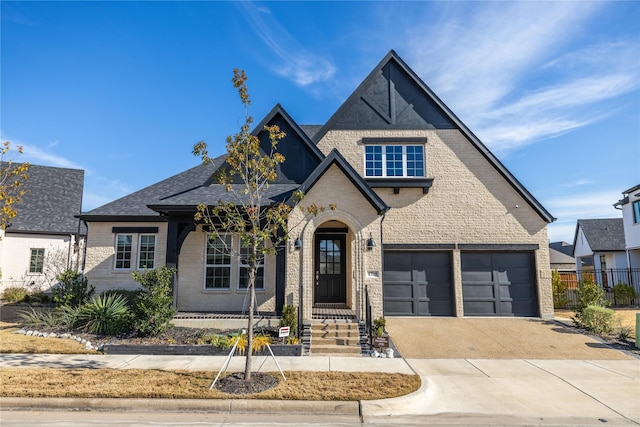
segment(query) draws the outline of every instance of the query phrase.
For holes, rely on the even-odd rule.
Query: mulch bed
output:
[[[260,393],[270,389],[278,385],[279,381],[277,378],[265,373],[253,372],[250,381],[246,381],[244,373],[236,372],[222,378],[216,383],[215,388],[220,391],[226,393],[239,395],[248,394]]]

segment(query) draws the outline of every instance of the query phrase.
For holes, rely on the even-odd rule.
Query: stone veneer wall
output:
[[[540,247],[535,252],[536,273],[538,286],[539,310],[542,317],[549,318],[553,316],[553,309],[546,223],[506,180],[458,130],[394,131],[329,131],[317,145],[326,154],[336,147],[359,174],[364,175],[364,148],[362,137],[420,137],[425,139],[426,176],[435,180],[428,194],[424,195],[421,189],[404,188],[394,195],[392,189],[375,189],[380,197],[391,207],[383,222],[384,243],[449,244],[536,244]],[[454,292],[457,316],[463,316],[460,262],[460,251],[456,249],[453,254],[454,280]],[[357,212],[350,205],[349,212]]]

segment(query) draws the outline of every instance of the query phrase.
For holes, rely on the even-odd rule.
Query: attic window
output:
[[[420,145],[365,145],[365,177],[370,178],[412,178],[425,176],[425,165],[424,146]]]

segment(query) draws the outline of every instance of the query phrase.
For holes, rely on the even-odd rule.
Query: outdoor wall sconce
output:
[[[302,247],[302,242],[300,238],[299,237],[295,239],[294,245],[294,249],[296,250],[300,250]]]
[[[376,244],[372,237],[372,235],[370,232],[370,236],[366,243],[366,247],[367,251],[370,251],[374,249],[376,245]]]

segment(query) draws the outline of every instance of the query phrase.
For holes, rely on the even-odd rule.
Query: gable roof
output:
[[[549,251],[550,264],[553,266],[555,264],[571,264],[575,265],[575,259],[571,256],[570,256],[551,247],[550,246]]]
[[[558,242],[552,242],[548,244],[550,248],[555,250],[568,256],[573,256],[574,248],[574,246],[567,242],[562,241]]]
[[[232,193],[226,191],[225,187],[216,183],[212,177],[217,170],[225,166],[226,154],[213,159],[209,165],[202,164],[85,213],[80,216],[83,220],[157,221],[162,214],[182,212],[193,212],[200,203],[219,200],[237,202]],[[252,131],[252,135],[260,137],[262,145],[269,144],[268,133],[264,131],[264,125],[277,124],[288,133],[277,151],[295,160],[282,165],[277,181],[271,184],[264,195],[266,203],[285,201],[320,163],[324,159],[324,155],[278,103]]]
[[[337,149],[333,149],[329,154],[300,187],[299,190],[306,194],[313,187],[334,163],[340,169],[371,205],[379,215],[390,209],[385,203],[371,188],[355,170],[351,166],[344,158]]]
[[[546,222],[552,223],[555,219],[466,126],[392,49],[332,116],[324,126],[314,134],[313,139],[317,144],[329,130],[338,129],[458,129],[483,156]]]
[[[34,165],[30,165],[27,173],[28,177],[23,188],[27,190],[21,202],[15,205],[18,215],[10,221],[10,226],[6,229],[7,233],[16,232],[50,234],[74,234],[78,233],[79,220],[74,216],[81,213],[84,175],[84,170]],[[83,227],[80,231],[83,235],[85,231]]]
[[[80,215],[82,220],[94,220],[151,221],[158,220],[160,214],[147,206],[156,203],[163,199],[182,194],[190,191],[203,185],[225,160],[226,154],[211,160],[211,164],[202,164],[135,192]]]
[[[597,252],[625,251],[625,238],[622,218],[616,218],[614,219],[583,219],[577,221],[576,231],[574,239],[574,246],[580,229],[581,229],[592,251]]]

